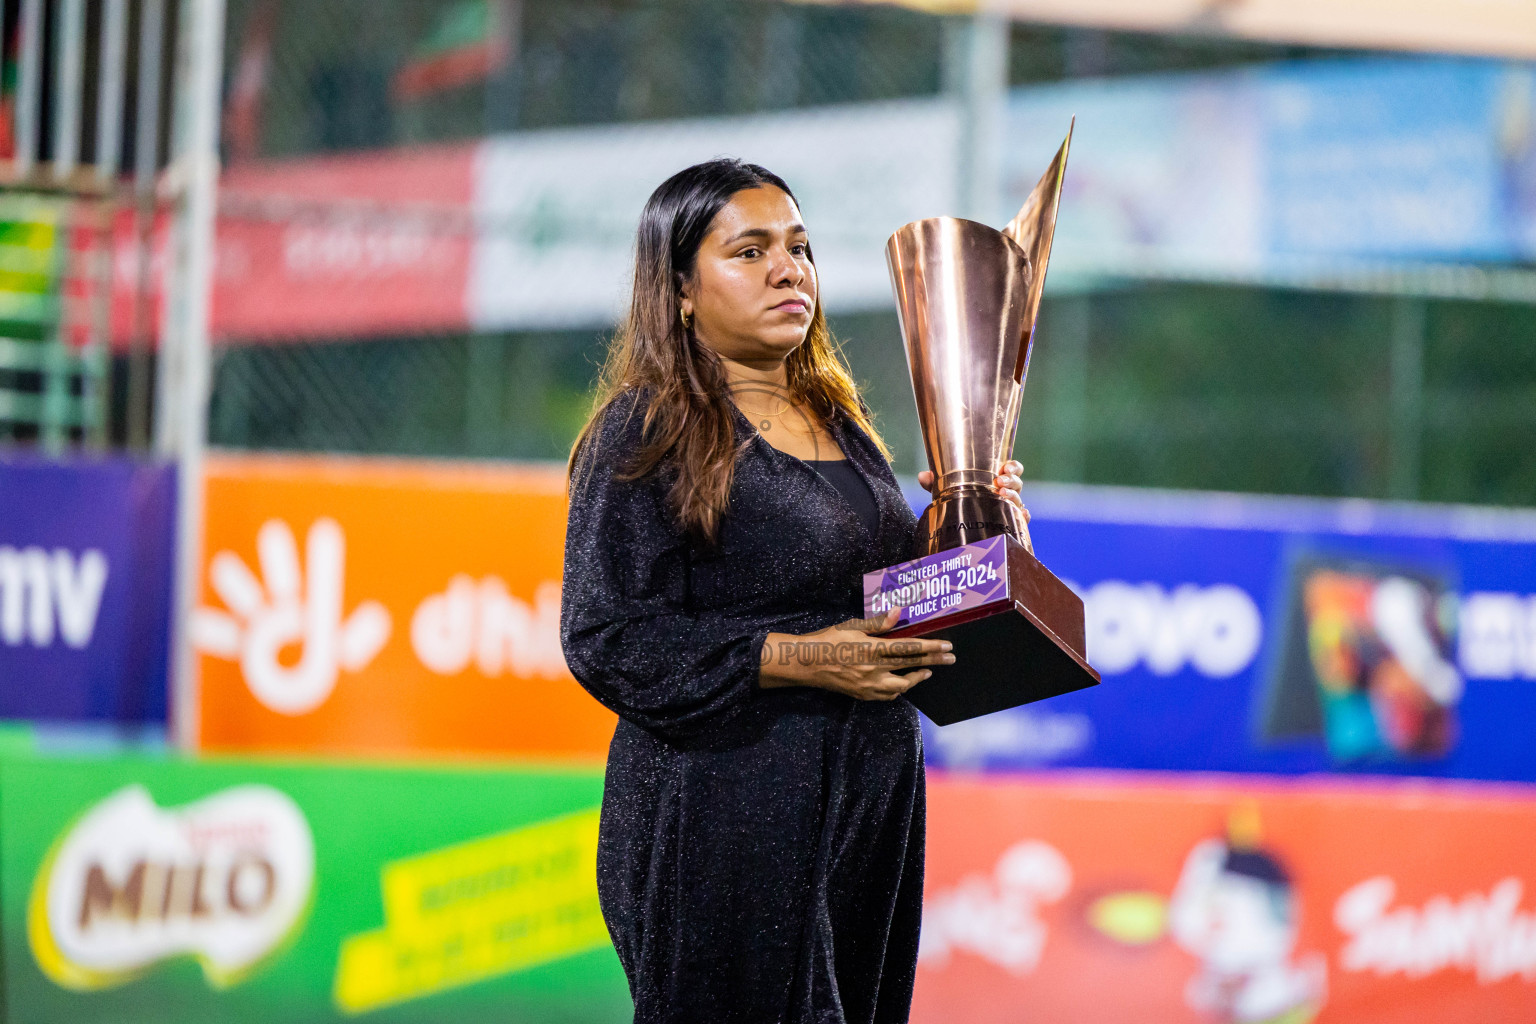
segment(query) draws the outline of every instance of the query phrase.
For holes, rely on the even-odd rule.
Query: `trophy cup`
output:
[[[1001,231],[970,220],[942,217],[907,223],[887,241],[887,254],[926,453],[935,479],[933,500],[921,517],[913,560],[864,575],[865,616],[879,616],[900,605],[903,615],[885,637],[921,636],[947,639],[954,645],[955,664],[932,666],[932,676],[908,690],[905,696],[935,723],[944,725],[1098,684],[1100,675],[1086,661],[1084,607],[1081,599],[1036,559],[1027,546],[1029,528],[1015,506],[990,489],[997,467],[1011,453],[1071,137],[1067,138],[1017,216]]]

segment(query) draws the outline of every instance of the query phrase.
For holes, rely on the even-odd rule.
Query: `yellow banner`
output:
[[[346,1013],[358,1013],[546,963],[606,945],[610,938],[601,915],[595,885],[598,809],[593,809],[389,863],[380,873],[386,926],[342,941],[333,994],[337,1006]]]

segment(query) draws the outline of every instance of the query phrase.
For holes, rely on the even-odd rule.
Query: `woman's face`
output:
[[[688,314],[698,338],[726,359],[767,367],[781,361],[803,342],[811,323],[817,300],[817,276],[809,252],[808,238],[795,202],[778,187],[764,186],[737,193],[715,217],[698,251],[693,278],[683,288],[682,310]]]

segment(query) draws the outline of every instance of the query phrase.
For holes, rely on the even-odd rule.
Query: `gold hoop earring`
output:
[[[685,330],[690,328],[690,317],[686,310],[679,309],[680,319]]]

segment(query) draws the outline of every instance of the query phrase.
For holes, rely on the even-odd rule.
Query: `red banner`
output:
[[[1217,777],[1090,776],[987,782],[935,774],[930,777],[926,895],[914,1022],[988,1024],[1023,1020],[1099,1024],[1183,1022],[1417,1024],[1427,1021],[1528,1021],[1536,1019],[1536,873],[1530,850],[1536,841],[1536,794],[1525,788],[1403,782],[1341,785]]]
[[[211,328],[216,341],[263,342],[359,338],[424,331],[454,331],[468,326],[465,298],[473,240],[473,171],[478,142],[466,145],[377,152],[359,155],[237,165],[222,175],[216,241]],[[168,215],[160,210],[141,248],[132,209],[117,212],[112,228],[111,337],[116,349],[127,347],[137,317],[151,346],[160,333],[168,246]],[[147,286],[138,300],[141,273]]]
[[[221,179],[212,331],[219,339],[262,340],[345,338],[426,330],[450,330],[467,325],[464,296],[473,241],[470,207],[477,144],[236,166]]]

